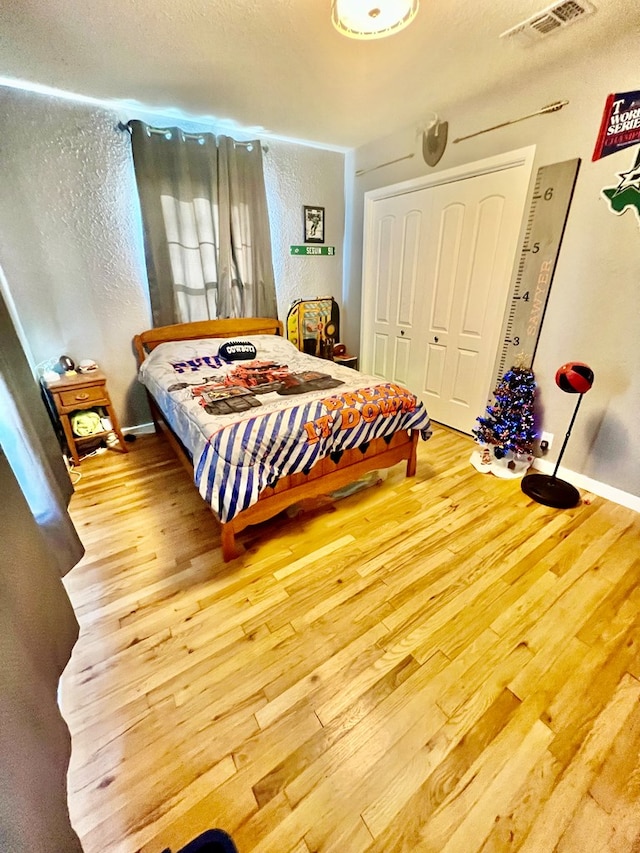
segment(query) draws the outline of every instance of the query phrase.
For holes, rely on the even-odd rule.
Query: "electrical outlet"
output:
[[[547,432],[542,432],[540,439],[540,444],[542,447],[543,443],[546,445],[546,450],[550,450],[553,444],[554,434]]]

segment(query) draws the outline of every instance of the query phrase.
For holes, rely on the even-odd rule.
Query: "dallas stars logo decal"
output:
[[[634,164],[629,170],[617,173],[620,180],[616,187],[602,188],[601,194],[607,201],[612,212],[619,216],[629,208],[632,209],[640,221],[640,150],[639,150]]]
[[[631,187],[635,187],[636,190],[640,189],[640,166],[639,168],[640,153],[634,166],[626,172],[618,173],[621,180],[615,191],[616,195]]]

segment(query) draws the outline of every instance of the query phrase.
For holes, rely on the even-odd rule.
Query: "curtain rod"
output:
[[[151,134],[156,134],[166,136],[171,133],[172,128],[158,128],[146,125],[147,131]],[[178,128],[183,138],[188,139],[202,139],[208,132],[190,133]],[[231,138],[235,146],[251,148],[255,143],[255,141],[244,141],[238,140]],[[132,130],[128,123],[124,123],[120,121],[117,126],[118,130],[131,134]],[[263,152],[267,153],[269,150],[268,146],[260,143]]]

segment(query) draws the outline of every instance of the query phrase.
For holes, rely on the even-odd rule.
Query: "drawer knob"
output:
[[[76,400],[81,401],[89,399],[89,394],[85,392],[83,393],[78,393],[75,398]]]

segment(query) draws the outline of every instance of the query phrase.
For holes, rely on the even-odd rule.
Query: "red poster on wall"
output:
[[[640,138],[640,91],[633,91],[624,93],[610,94],[607,99],[592,161],[600,159],[639,142]]]

